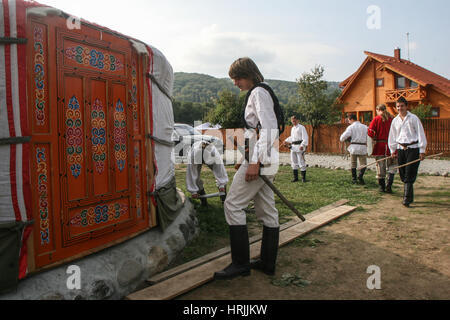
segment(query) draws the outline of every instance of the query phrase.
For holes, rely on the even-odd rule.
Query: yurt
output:
[[[171,98],[173,82],[173,70],[163,54],[155,48],[140,41],[87,21],[75,19],[62,11],[32,1],[3,0],[0,4],[0,292],[20,292],[19,280],[78,261],[83,264],[83,258],[124,243],[154,229],[162,238],[182,210],[183,203],[175,185],[172,145],[173,117]],[[157,251],[153,244],[160,241],[158,237],[148,236],[146,257],[153,260],[152,253],[165,252],[165,265],[173,254],[164,244]],[[132,256],[128,260],[116,255],[115,260],[104,264],[117,264],[117,269],[125,268],[119,260],[134,261]],[[141,264],[140,277],[149,276],[147,261],[136,262]],[[117,280],[103,279],[113,290]],[[186,235],[180,245],[171,245],[180,249],[190,237]],[[123,279],[113,270],[115,278]]]

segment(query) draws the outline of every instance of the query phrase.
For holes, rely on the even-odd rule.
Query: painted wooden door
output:
[[[127,41],[86,26],[80,31],[72,32],[64,27],[64,18],[29,18],[28,34],[34,41],[28,44],[29,61],[27,66],[33,70],[29,75],[29,106],[31,127],[33,132],[32,188],[38,192],[33,192],[33,212],[36,222],[34,233],[35,265],[36,269],[81,256],[121,241],[149,228],[149,205],[146,194],[146,162],[143,100],[142,61]]]

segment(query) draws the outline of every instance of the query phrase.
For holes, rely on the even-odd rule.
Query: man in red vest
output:
[[[372,121],[369,126],[368,135],[375,141],[372,154],[378,161],[391,155],[388,145],[388,141],[389,133],[393,117],[387,110],[385,105],[381,104],[376,107],[377,116]],[[394,169],[395,161],[391,158],[383,161],[377,162],[377,177],[380,188],[380,192],[392,193],[392,186],[396,170]],[[388,169],[389,175],[387,185],[385,178]]]

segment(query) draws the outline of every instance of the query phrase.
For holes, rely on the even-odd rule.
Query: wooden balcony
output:
[[[419,87],[415,88],[411,88],[394,90],[387,90],[385,93],[385,101],[388,102],[396,102],[400,97],[404,97],[407,101],[421,101],[425,99],[427,94],[426,90],[423,89]]]

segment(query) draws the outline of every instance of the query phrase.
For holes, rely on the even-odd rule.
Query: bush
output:
[[[431,117],[432,113],[431,112],[432,105],[428,105],[420,104],[419,105],[410,111],[414,114],[422,121],[426,119]]]

